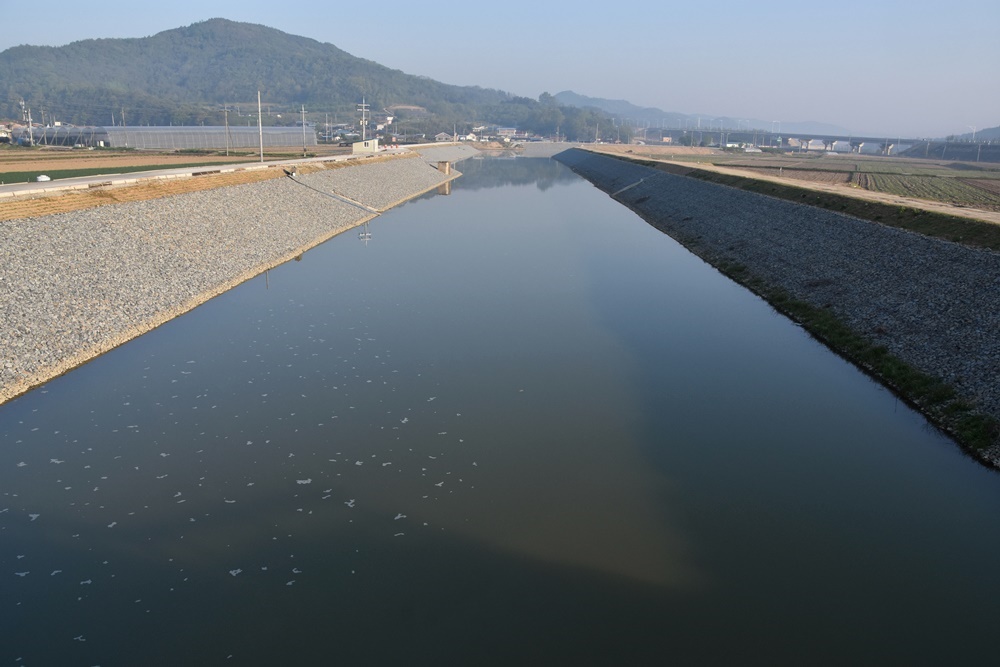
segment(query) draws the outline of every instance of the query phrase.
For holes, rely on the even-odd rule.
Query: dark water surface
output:
[[[0,665],[382,664],[413,665],[742,664],[984,664],[995,661],[1000,602],[1000,477],[979,467],[886,392],[744,291],[553,160],[467,160],[450,196],[425,196],[373,221],[369,243],[349,232],[0,409]]]

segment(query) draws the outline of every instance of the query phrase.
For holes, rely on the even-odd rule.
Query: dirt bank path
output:
[[[612,145],[586,145],[586,150],[641,160],[651,160],[680,168],[673,173],[698,170],[745,178],[858,199],[982,221],[1000,225],[1000,212],[958,206],[922,199],[901,196],[867,190],[846,185],[825,183],[763,174],[753,170],[719,166],[706,162],[671,159],[671,156],[721,155],[716,149],[693,149],[661,147]]]

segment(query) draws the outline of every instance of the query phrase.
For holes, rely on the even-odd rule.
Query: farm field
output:
[[[873,156],[807,156],[802,157],[790,156],[727,159],[723,157],[712,161],[714,165],[742,169],[797,180],[836,184],[851,188],[943,203],[955,206],[976,208],[989,211],[1000,211],[1000,166],[994,165]]]
[[[665,146],[600,146],[597,150],[624,155],[637,159],[648,159],[695,167],[737,170],[746,175],[797,183],[804,187],[830,187],[849,195],[863,196],[865,192],[929,202],[964,209],[974,209],[995,213],[1000,212],[1000,165],[994,163],[954,162],[941,160],[845,154],[793,153],[761,153],[751,154],[710,149],[688,149]]]

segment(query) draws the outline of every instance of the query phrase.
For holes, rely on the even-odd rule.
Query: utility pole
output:
[[[361,123],[362,129],[362,140],[365,141],[366,139],[366,115],[369,105],[365,103],[365,99],[363,95],[362,103],[358,107],[358,111],[360,111],[362,115]]]
[[[302,128],[303,150],[303,157],[306,157],[306,126],[304,104],[301,108],[302,120]]]
[[[32,124],[31,119],[30,108],[26,108],[25,102],[22,97],[19,102],[22,112],[22,121],[27,122],[29,131],[29,145],[34,145]]]
[[[259,135],[260,157],[260,162],[264,162],[263,155],[263,141],[262,128],[261,105],[261,95],[258,89],[258,123]]]
[[[224,108],[225,122],[226,146],[226,156],[229,157],[230,143],[229,133],[228,116],[228,105]]]

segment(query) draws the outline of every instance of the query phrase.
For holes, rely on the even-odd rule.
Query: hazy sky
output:
[[[424,75],[446,83],[494,88],[529,97],[566,90],[684,113],[788,121],[820,121],[839,125],[856,134],[942,136],[1000,125],[1000,0],[868,0],[786,0],[598,3],[595,9],[582,2],[506,0],[498,3],[437,2],[297,3],[255,0],[179,0],[75,2],[51,0],[33,5],[0,0],[0,11],[8,19],[0,35],[0,51],[19,44],[58,46],[88,38],[145,36],[215,17],[260,24],[332,44],[350,53],[411,74]]]

